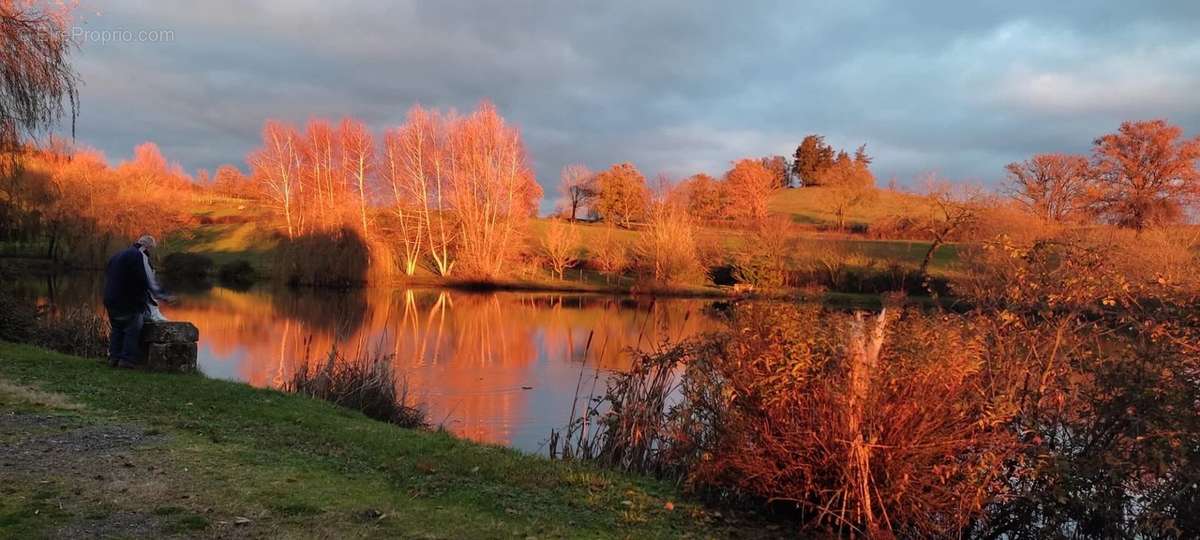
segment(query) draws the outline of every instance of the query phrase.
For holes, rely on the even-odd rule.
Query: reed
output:
[[[406,378],[396,372],[394,366],[394,355],[360,350],[360,354],[349,358],[344,356],[335,345],[324,357],[309,362],[310,341],[305,347],[305,359],[289,380],[284,383],[282,390],[325,400],[340,406],[359,411],[371,418],[407,428],[429,428],[426,411],[412,401]]]

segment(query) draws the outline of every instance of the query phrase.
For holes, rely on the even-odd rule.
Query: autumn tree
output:
[[[831,211],[835,216],[838,229],[845,229],[845,215],[851,210],[869,201],[876,196],[875,179],[866,163],[857,160],[847,159],[839,159],[832,166],[820,172],[817,177],[824,188],[824,194]]]
[[[811,186],[819,184],[819,173],[832,165],[835,157],[835,150],[829,145],[824,142],[824,136],[812,134],[805,137],[795,151],[792,167],[794,175],[800,180],[802,186]]]
[[[759,161],[751,159],[743,159],[735,162],[733,168],[725,174],[725,184],[729,199],[729,212],[733,218],[752,220],[757,223],[765,220],[768,214],[768,202],[778,188],[776,176]]]
[[[351,183],[356,191],[361,221],[362,232],[369,235],[367,208],[370,197],[370,183],[376,167],[375,160],[374,141],[370,131],[363,123],[357,120],[347,118],[342,121],[338,133],[339,147],[341,151],[341,163],[345,171],[347,181]]]
[[[225,196],[244,198],[252,195],[252,187],[249,180],[238,168],[232,165],[226,164],[218,167],[212,177],[213,189],[218,193]]]
[[[595,175],[585,166],[581,164],[572,164],[563,168],[560,175],[560,191],[565,204],[570,210],[570,221],[576,221],[580,210],[586,207],[595,195],[594,179]]]
[[[68,29],[70,12],[66,4],[50,4],[17,0],[0,0],[0,151],[11,152],[17,147],[23,135],[34,135],[52,128],[67,110],[73,126],[78,107],[76,88],[79,79],[68,61],[73,46]]]
[[[1079,218],[1086,212],[1091,202],[1090,197],[1093,186],[1093,176],[1091,167],[1085,156],[1052,153],[1048,154],[1037,154],[1028,160],[1007,165],[1008,189],[1011,196],[1026,210],[1048,221],[1065,222]]]
[[[760,161],[764,167],[771,171],[775,179],[776,187],[781,188],[788,188],[792,187],[792,166],[785,156],[777,155],[760,158]]]
[[[596,193],[593,209],[600,218],[627,228],[635,221],[644,218],[648,203],[649,193],[644,176],[630,163],[619,163],[597,174],[595,179]]]
[[[853,157],[854,162],[867,166],[869,166],[873,162],[873,158],[866,153],[866,144],[861,144],[856,150]]]
[[[118,166],[117,173],[121,175],[136,188],[148,191],[164,188],[171,184],[175,187],[179,187],[184,181],[184,173],[180,165],[171,163],[164,157],[156,143],[148,141],[135,147],[132,159]]]
[[[1197,169],[1197,161],[1200,157],[1200,137],[1181,140],[1183,130],[1162,120],[1124,122],[1116,133],[1105,135],[1096,140],[1093,151],[1099,194],[1097,201],[1098,210],[1117,224],[1140,231],[1148,227],[1177,220],[1182,217],[1184,207],[1193,202],[1200,193],[1200,173]]]
[[[703,173],[699,173],[690,177],[682,182],[677,189],[684,200],[684,205],[688,213],[693,219],[711,221],[721,219],[726,212],[728,194],[724,184],[711,176]]]

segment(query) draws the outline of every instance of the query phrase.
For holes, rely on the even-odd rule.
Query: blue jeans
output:
[[[144,321],[144,313],[117,313],[109,312],[110,332],[109,357],[114,361],[123,361],[129,363],[136,363],[139,355],[139,341]]]

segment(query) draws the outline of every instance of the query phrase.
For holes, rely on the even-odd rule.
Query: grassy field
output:
[[[270,266],[271,254],[280,241],[280,237],[269,225],[274,217],[269,209],[258,206],[254,202],[224,198],[217,198],[197,204],[192,212],[199,224],[191,230],[171,236],[163,241],[162,254],[184,251],[203,254],[210,257],[218,265],[237,260],[246,260],[265,276]]]
[[[0,341],[0,466],[5,480],[0,489],[0,537],[84,536],[155,537],[178,534],[212,537],[411,537],[415,538],[682,537],[768,536],[770,528],[682,501],[676,489],[654,481],[526,455],[498,447],[475,444],[440,433],[405,430],[320,401],[192,375],[156,374],[113,370],[93,361]]]

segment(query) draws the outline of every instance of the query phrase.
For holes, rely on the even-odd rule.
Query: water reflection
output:
[[[707,300],[645,300],[605,296],[515,293],[470,293],[457,291],[372,289],[348,291],[298,291],[257,288],[242,292],[217,287],[210,290],[182,295],[179,302],[162,310],[169,318],[194,322],[201,330],[199,367],[207,376],[242,381],[258,386],[279,387],[307,357],[321,357],[336,344],[349,358],[364,350],[394,352],[398,370],[407,376],[410,391],[429,408],[431,420],[462,436],[538,452],[551,428],[565,425],[581,374],[587,389],[598,371],[602,388],[604,372],[628,368],[627,348],[645,348],[716,329],[717,323],[707,311]],[[50,293],[60,302],[96,301],[95,284],[79,285],[73,279],[69,295],[61,284]]]

